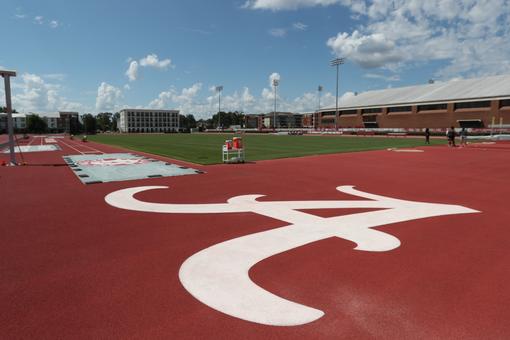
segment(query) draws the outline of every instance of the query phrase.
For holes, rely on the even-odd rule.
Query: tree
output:
[[[97,114],[96,118],[97,124],[97,128],[103,132],[112,130],[112,118],[113,114],[108,112],[104,112]]]
[[[196,128],[197,124],[197,123],[193,115],[191,114],[189,114],[185,116],[183,115],[179,115],[179,127],[184,130],[188,130],[192,128]]]
[[[97,129],[97,122],[95,117],[91,114],[85,114],[82,116],[83,126],[84,132],[87,134],[95,134]]]
[[[111,124],[112,131],[117,131],[119,130],[118,125],[119,127],[120,114],[121,113],[117,112],[112,116],[112,126]]]
[[[244,126],[244,114],[241,112],[235,111],[233,112],[220,112],[220,117],[217,112],[214,116],[213,114],[212,120],[214,127],[218,127],[221,117],[221,126],[225,128],[227,128],[231,126],[232,125],[237,125]]]
[[[7,109],[6,107],[2,106],[0,106],[0,113],[6,113]],[[18,112],[14,109],[13,108],[12,113],[16,113]]]
[[[27,132],[32,133],[43,133],[47,131],[47,125],[46,121],[42,119],[42,118],[35,114],[31,114],[26,116],[26,126]]]

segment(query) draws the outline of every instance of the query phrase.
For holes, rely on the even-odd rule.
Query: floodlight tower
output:
[[[218,91],[218,127],[221,128],[222,128],[221,123],[221,109],[220,111],[221,105],[221,91],[223,90],[223,86],[221,85],[218,86],[217,85],[215,89],[217,93]]]
[[[274,104],[273,125],[273,126],[276,131],[276,119],[277,101],[277,91],[276,91],[278,84],[279,86],[279,81],[278,79],[274,79],[273,78],[272,83],[274,90]]]
[[[330,65],[332,66],[336,66],[336,104],[335,109],[336,107],[335,114],[335,130],[338,130],[338,121],[339,117],[338,106],[338,96],[339,76],[339,65],[344,64],[345,60],[345,58],[336,58],[332,60],[331,59]]]
[[[318,106],[317,115],[320,110],[320,105],[321,93],[323,89],[323,86],[321,85],[319,85],[317,91],[318,89]],[[316,114],[313,114],[312,119],[312,126],[315,131],[315,118]]]
[[[9,139],[10,163],[12,165],[16,165],[16,162],[14,150],[14,141],[13,128],[12,109],[11,96],[10,77],[16,77],[16,71],[0,70],[0,74],[4,79],[5,94],[6,106],[7,120]]]

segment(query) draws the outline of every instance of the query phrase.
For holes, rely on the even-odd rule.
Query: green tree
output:
[[[219,126],[221,120],[221,126],[224,128],[228,128],[233,125],[237,125],[244,126],[244,114],[241,112],[236,111],[232,112],[222,112],[214,114],[212,118],[212,122],[213,127],[215,127]]]
[[[0,113],[6,113],[7,109],[6,107],[2,106],[0,106]],[[16,113],[18,112],[14,109],[13,108],[12,113]]]
[[[112,128],[112,118],[113,114],[108,112],[104,112],[97,114],[96,118],[97,126],[98,129],[104,132],[106,131],[110,131]]]
[[[32,133],[43,133],[47,131],[47,125],[46,121],[37,115],[35,114],[31,114],[26,116],[26,126],[27,132]]]
[[[86,134],[95,134],[97,129],[97,122],[95,117],[91,114],[84,114],[82,117],[83,125],[83,129]]]
[[[197,123],[193,115],[191,114],[189,114],[185,116],[183,115],[179,115],[179,127],[182,129],[187,131],[188,130],[192,128],[196,128],[197,124]]]
[[[112,116],[112,128],[111,126],[112,131],[118,131],[119,129],[118,127],[120,119],[120,114],[121,113],[117,112]]]

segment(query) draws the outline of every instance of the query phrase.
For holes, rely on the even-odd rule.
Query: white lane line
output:
[[[71,142],[76,146],[78,146],[87,148],[91,150],[94,150],[94,152],[97,152],[103,154],[105,153],[101,151],[92,147],[88,146],[84,144],[80,144],[75,142]],[[83,152],[86,153],[91,153],[89,152]]]
[[[60,142],[72,149],[78,152],[83,155],[84,153],[75,148],[70,145],[66,143],[62,140],[58,141]]]
[[[30,142],[28,143],[28,147],[29,146],[34,142],[36,137],[34,136],[32,136],[32,138]]]

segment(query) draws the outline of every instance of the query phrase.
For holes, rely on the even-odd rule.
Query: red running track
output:
[[[0,167],[0,182],[2,205],[0,248],[0,338],[75,339],[107,338],[226,339],[261,339],[292,338],[315,339],[433,339],[510,339],[510,258],[509,197],[510,149],[503,147],[461,148],[429,147],[422,154],[379,151],[297,158],[238,165],[194,166],[208,172],[202,175],[83,185],[63,162],[61,156],[89,150],[78,142],[66,139],[61,152],[25,153],[28,164],[48,164],[44,166]],[[104,197],[112,191],[142,185],[168,185],[169,189],[146,192],[136,196],[146,201],[184,203],[220,203],[236,195],[265,194],[264,200],[316,200],[353,198],[334,189],[340,185],[353,185],[366,192],[415,201],[456,204],[481,211],[477,214],[443,216],[399,223],[376,228],[397,237],[402,243],[398,249],[377,253],[352,250],[354,244],[337,237],[322,240],[264,260],[251,269],[250,276],[257,284],[280,296],[325,311],[325,316],[309,324],[291,327],[267,326],[244,321],[213,310],[192,297],[181,285],[178,275],[179,267],[188,257],[209,246],[237,237],[282,226],[287,223],[251,213],[203,215],[146,213],[117,209],[105,203]],[[353,212],[337,210],[313,211],[320,216],[333,216]],[[88,146],[108,153],[119,149],[88,142]]]

